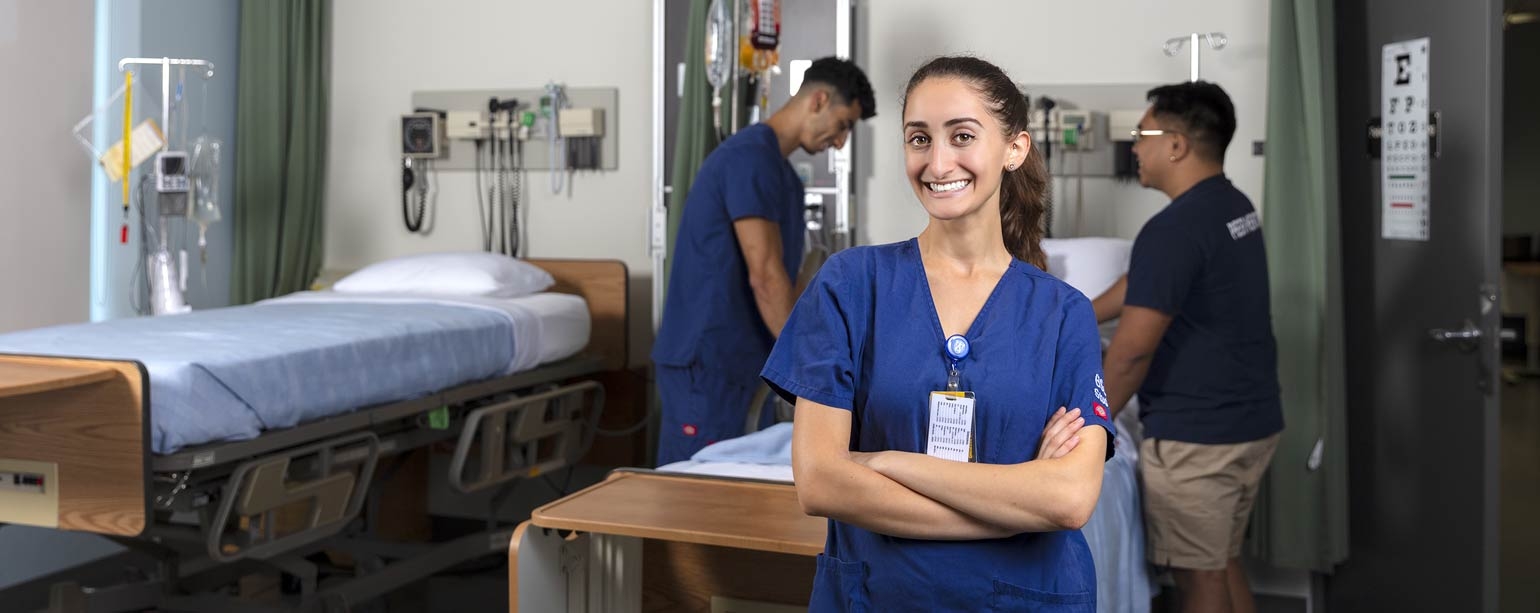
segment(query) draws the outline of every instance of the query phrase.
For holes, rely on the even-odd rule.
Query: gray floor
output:
[[[1305,600],[1297,598],[1256,595],[1255,599],[1257,607],[1257,613],[1306,613],[1308,609]],[[1170,597],[1171,592],[1168,590],[1154,600],[1151,609],[1152,613],[1176,613],[1181,610]]]
[[[1500,609],[1505,613],[1540,611],[1540,378],[1521,378],[1502,387],[1500,515],[1501,544],[1500,555]]]

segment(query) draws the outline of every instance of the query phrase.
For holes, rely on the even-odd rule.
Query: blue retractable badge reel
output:
[[[971,345],[967,338],[961,335],[952,335],[945,340],[944,349],[950,360],[948,371],[948,378],[947,391],[959,391],[960,385],[960,373],[958,367],[959,362],[967,357],[971,350]]]

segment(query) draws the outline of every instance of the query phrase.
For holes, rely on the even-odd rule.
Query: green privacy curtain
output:
[[[231,287],[233,304],[241,304],[306,288],[319,271],[322,257],[322,225],[329,88],[328,54],[331,12],[329,0],[242,0],[241,11],[235,154],[234,234],[235,248]]]
[[[668,202],[667,237],[665,269],[657,274],[664,275],[666,289],[667,274],[671,266],[675,239],[689,190],[700,166],[719,141],[713,118],[713,89],[706,78],[705,61],[707,15],[712,0],[692,0],[686,45],[683,96],[680,107],[675,139],[674,166],[670,182],[672,189]]]
[[[1333,20],[1332,0],[1272,0],[1263,217],[1268,256],[1274,332],[1278,343],[1279,373],[1286,427],[1258,499],[1252,527],[1252,553],[1276,566],[1328,572],[1348,555],[1347,470],[1339,248]]]

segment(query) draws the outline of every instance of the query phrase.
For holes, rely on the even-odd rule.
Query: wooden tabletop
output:
[[[0,398],[25,395],[83,385],[110,379],[117,375],[115,370],[101,366],[62,364],[58,362],[41,362],[28,358],[0,356]]]
[[[827,520],[803,514],[792,485],[643,473],[618,472],[605,481],[534,510],[530,523],[542,527],[813,556],[824,550]]]

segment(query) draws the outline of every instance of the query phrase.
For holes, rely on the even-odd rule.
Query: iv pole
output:
[[[170,135],[171,125],[169,119],[170,101],[171,66],[200,66],[205,67],[204,78],[208,79],[214,77],[215,67],[212,62],[200,59],[163,58],[125,58],[119,61],[118,66],[120,72],[126,71],[129,65],[159,65],[162,71],[161,76],[162,103],[161,126],[166,145],[170,147]],[[160,216],[160,239],[162,249],[167,248],[166,229],[164,217]]]
[[[170,103],[170,88],[171,74],[170,67],[174,65],[197,66],[207,67],[203,78],[208,79],[214,76],[215,67],[212,62],[200,59],[183,59],[164,57],[160,58],[125,58],[119,61],[118,66],[120,72],[125,71],[129,65],[161,65],[162,113],[162,119],[161,126],[168,144],[170,127],[169,117]]]
[[[119,61],[118,66],[121,73],[132,65],[159,65],[161,69],[162,110],[161,117],[162,136],[166,147],[170,148],[170,136],[171,124],[169,118],[171,102],[170,94],[171,66],[200,66],[205,68],[204,79],[213,78],[215,65],[208,60],[161,57],[163,58],[125,58]],[[152,280],[152,296],[156,294],[154,278],[160,273],[164,273],[158,283],[170,286],[173,274],[170,269],[168,230],[166,216],[156,211],[159,230],[159,251],[152,261],[148,273]],[[185,311],[188,307],[176,287],[162,288],[170,297],[164,300],[152,298],[155,313]],[[184,250],[180,271],[181,281],[179,285],[185,292],[186,272],[185,251]],[[122,181],[129,182],[129,176],[123,176]],[[164,269],[156,268],[164,265]]]
[[[1199,41],[1201,36],[1211,50],[1217,51],[1225,48],[1228,42],[1227,36],[1221,32],[1213,32],[1202,34],[1194,32],[1185,37],[1179,37],[1168,39],[1163,45],[1164,54],[1171,57],[1175,57],[1186,43],[1190,48],[1190,82],[1197,82],[1200,78],[1200,57],[1201,51]]]

